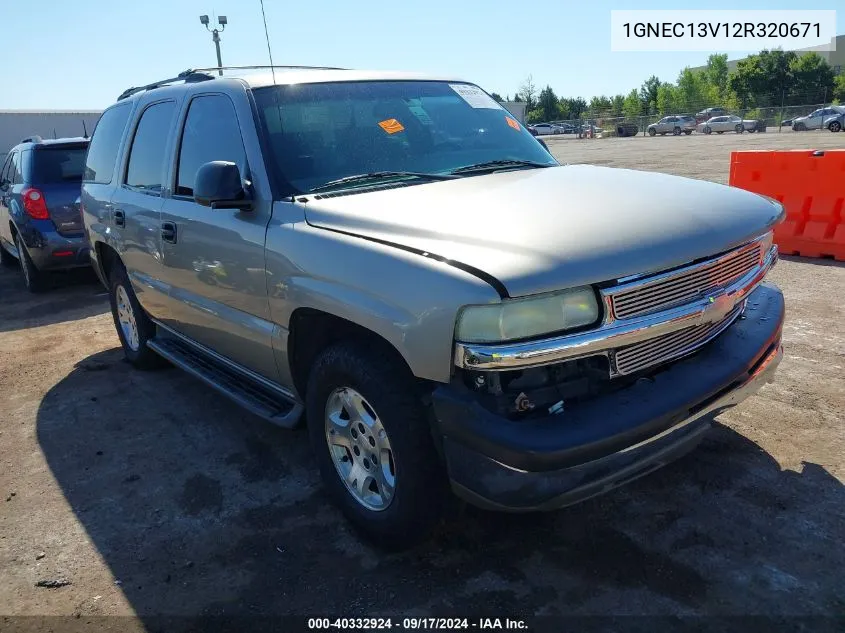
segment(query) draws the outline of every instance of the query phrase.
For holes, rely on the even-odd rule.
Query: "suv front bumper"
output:
[[[770,380],[782,356],[781,338],[785,309],[782,293],[775,287],[765,283],[749,295],[745,318],[736,321],[724,333],[687,359],[674,362],[664,370],[625,389],[567,407],[562,414],[514,422],[482,408],[468,389],[455,385],[443,385],[433,392],[433,407],[452,486],[457,494],[478,506],[513,511],[548,510],[573,504],[643,476],[691,450],[702,438],[714,417],[749,396]]]

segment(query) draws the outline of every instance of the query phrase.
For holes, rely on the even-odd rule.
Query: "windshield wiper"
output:
[[[501,159],[499,160],[493,160],[465,166],[454,169],[449,173],[454,174],[459,174],[480,171],[493,171],[499,169],[513,167],[522,167],[541,168],[552,167],[554,165],[532,161],[512,159]]]
[[[367,173],[347,176],[330,181],[309,190],[307,193],[313,193],[335,188],[340,186],[373,180],[378,180],[388,178],[412,178],[437,181],[455,179],[456,175],[448,174],[425,173],[404,171],[379,171]]]

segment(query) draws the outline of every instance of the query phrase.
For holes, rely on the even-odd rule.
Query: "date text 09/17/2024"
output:
[[[309,618],[307,624],[308,630],[402,630],[528,630],[528,627],[524,620],[507,618],[446,618],[424,617],[405,617],[400,619],[386,618]]]

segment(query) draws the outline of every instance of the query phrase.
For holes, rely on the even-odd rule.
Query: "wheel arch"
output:
[[[290,316],[287,345],[287,360],[293,385],[302,398],[306,394],[310,369],[318,356],[331,346],[339,342],[356,341],[377,347],[391,356],[406,369],[410,376],[414,375],[410,365],[398,348],[383,335],[353,321],[319,309],[308,307],[299,307]],[[429,381],[420,380],[421,384]]]

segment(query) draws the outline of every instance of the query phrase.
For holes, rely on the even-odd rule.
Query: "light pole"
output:
[[[220,46],[220,38],[219,33],[225,30],[225,26],[227,25],[227,20],[226,16],[218,16],[218,24],[222,27],[218,30],[216,27],[212,29],[209,28],[209,19],[208,15],[201,15],[200,18],[201,23],[206,27],[206,29],[212,33],[212,38],[216,48],[218,74],[222,77],[222,64]]]

